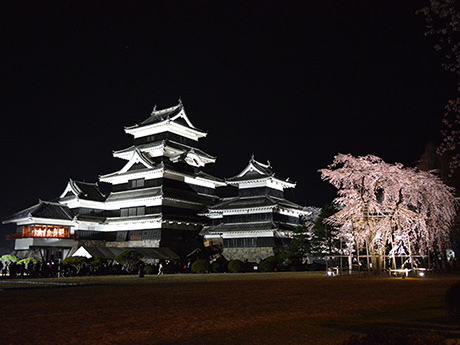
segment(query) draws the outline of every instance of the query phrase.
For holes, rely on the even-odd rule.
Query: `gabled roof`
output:
[[[136,150],[137,149],[142,152],[144,152],[150,150],[158,149],[162,149],[164,145],[164,141],[159,141],[159,142],[143,144],[141,145],[133,145],[124,149],[116,150],[112,152],[114,157],[118,158],[127,159],[126,157],[131,157],[132,152]]]
[[[225,180],[231,185],[238,185],[243,182],[253,181],[263,179],[270,179],[275,180],[279,183],[281,183],[284,188],[291,188],[295,187],[296,183],[289,180],[290,179],[283,180],[276,176],[272,169],[269,161],[267,161],[267,164],[262,163],[255,160],[254,156],[253,154],[247,166],[237,175]]]
[[[227,181],[235,181],[252,179],[256,179],[258,178],[274,176],[274,173],[272,172],[270,163],[267,160],[267,164],[264,164],[255,160],[254,156],[253,154],[248,164],[238,175],[227,179]]]
[[[91,183],[76,181],[70,179],[64,191],[59,198],[64,198],[70,192],[79,198],[84,199],[96,201],[105,201],[105,195],[101,192],[97,183]]]
[[[41,218],[53,220],[64,220],[68,221],[73,219],[74,216],[72,212],[69,208],[58,203],[49,202],[40,200],[38,204],[16,213],[8,217],[3,220],[4,223],[9,223],[14,222],[21,219],[30,218]]]
[[[168,108],[157,110],[157,106],[155,105],[149,117],[143,121],[138,124],[138,126],[142,126],[163,121],[167,119],[175,118],[180,112],[184,107],[183,106],[182,102],[180,102],[176,105]]]
[[[174,148],[184,150],[185,152],[189,152],[192,151],[196,154],[212,162],[214,162],[215,161],[217,157],[209,154],[205,152],[198,148],[191,147],[187,145],[173,141],[168,139],[168,140],[164,141],[166,146],[170,146]]]
[[[145,168],[150,169],[155,168],[155,164],[145,155],[139,150],[135,149],[131,158],[128,162],[120,171],[122,173],[129,171],[132,166],[139,163],[140,164],[144,166]]]
[[[165,109],[157,110],[155,106],[148,118],[137,124],[130,126],[125,127],[125,131],[129,132],[130,131],[138,128],[145,127],[151,125],[169,121],[189,128],[199,132],[206,133],[206,132],[195,127],[191,122],[187,116],[183,105],[181,100],[179,98],[179,103],[176,105]]]
[[[169,159],[174,163],[180,161],[192,166],[197,167],[201,167],[205,166],[207,162],[203,160],[201,156],[195,151],[196,150],[192,148],[180,154],[172,157]]]
[[[163,166],[160,164],[155,165],[155,163],[140,151],[137,149],[135,149],[130,159],[123,168],[116,172],[111,173],[104,175],[100,175],[99,178],[102,181],[110,178],[115,176],[122,175],[129,172],[133,166],[137,166],[132,170],[138,170],[143,168],[148,169],[161,169]]]
[[[196,148],[168,139],[157,142],[144,144],[135,146],[133,145],[127,148],[115,151],[113,151],[113,156],[119,158],[128,160],[133,151],[138,150],[143,153],[148,154],[153,151],[160,151],[164,155],[168,156],[172,154],[169,152],[179,152],[178,154],[179,156],[185,153],[193,151],[205,164],[210,163],[215,163],[216,157],[209,154],[205,152],[200,149]]]

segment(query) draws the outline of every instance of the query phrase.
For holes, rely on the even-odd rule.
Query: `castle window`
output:
[[[120,216],[122,217],[126,217],[141,216],[145,215],[145,206],[139,206],[141,207],[122,208],[120,211]]]
[[[142,177],[141,179],[138,179],[130,180],[129,183],[130,188],[137,188],[144,187],[145,183],[145,181]]]

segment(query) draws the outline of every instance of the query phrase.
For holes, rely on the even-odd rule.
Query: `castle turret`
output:
[[[238,188],[238,196],[224,198],[219,202],[207,208],[202,214],[209,218],[209,225],[205,227],[201,233],[208,243],[222,244],[224,257],[229,260],[235,259],[257,261],[276,254],[277,251],[285,249],[289,245],[293,230],[301,224],[301,217],[309,214],[304,208],[284,198],[284,188],[293,188],[297,185],[288,179],[284,180],[275,175],[269,162],[265,164],[257,161],[252,156],[247,166],[237,175],[226,180],[227,184]]]

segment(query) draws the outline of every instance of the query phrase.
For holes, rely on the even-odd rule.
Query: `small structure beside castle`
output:
[[[143,122],[125,128],[126,133],[133,136],[133,146],[113,152],[113,156],[125,161],[120,170],[99,176],[99,181],[111,184],[111,192],[104,196],[97,184],[70,180],[61,195],[52,201],[41,201],[36,205],[5,218],[2,222],[16,224],[17,232],[8,238],[15,241],[14,254],[19,257],[33,257],[44,260],[63,259],[76,251],[104,253],[104,249],[137,249],[154,259],[174,259],[183,258],[206,245],[218,245],[226,259],[259,260],[272,255],[288,245],[293,229],[301,223],[301,217],[309,214],[304,208],[285,199],[283,193],[285,188],[295,188],[295,183],[279,178],[272,172],[270,164],[259,163],[252,157],[247,167],[238,175],[225,180],[208,174],[202,170],[207,164],[215,162],[217,158],[199,149],[198,141],[208,134],[193,125],[186,113],[181,101],[175,106],[159,110],[155,109]],[[226,186],[235,187],[235,197],[220,198],[217,189]]]

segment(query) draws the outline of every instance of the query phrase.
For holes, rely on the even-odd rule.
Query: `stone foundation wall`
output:
[[[75,250],[81,246],[94,247],[106,247],[129,248],[136,247],[143,248],[160,248],[160,240],[144,240],[122,241],[116,241],[92,240],[80,240],[75,247],[74,245]]]
[[[18,259],[22,260],[20,259],[32,258],[41,261],[43,260],[43,256],[41,254],[39,249],[31,249],[27,250],[15,250],[9,254],[16,256]]]
[[[112,242],[101,240],[80,240],[73,246],[68,255],[69,256],[73,255],[73,254],[80,246],[95,247],[108,247],[127,248],[128,251],[131,247],[156,248],[160,248],[160,240],[150,240],[128,241]]]
[[[132,241],[112,242],[106,242],[106,247],[131,248],[135,247],[144,248],[159,248],[160,246],[160,240],[130,240]]]
[[[274,251],[272,247],[249,247],[245,248],[223,248],[223,255],[227,260],[231,260],[238,259],[242,261],[259,262],[264,259],[270,256],[274,256]]]

